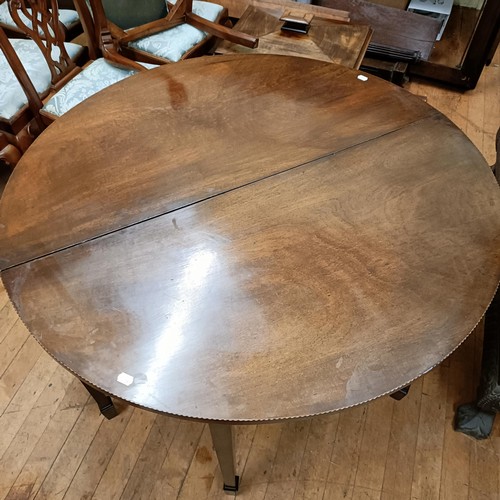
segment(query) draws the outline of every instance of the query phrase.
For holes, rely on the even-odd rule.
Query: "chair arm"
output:
[[[189,11],[186,15],[186,22],[196,28],[209,33],[219,38],[250,48],[256,48],[258,44],[258,38],[232,29],[222,25],[212,22],[197,15]]]
[[[185,22],[184,18],[180,18],[169,20],[166,18],[162,18],[162,19],[151,22],[129,30],[123,35],[118,38],[120,44],[128,43],[137,39],[152,35],[159,32],[172,28]]]
[[[127,69],[132,69],[140,71],[147,71],[147,68],[136,62],[126,57],[121,54],[115,49],[111,47],[107,46],[103,46],[102,50],[104,58],[112,64],[119,67]]]

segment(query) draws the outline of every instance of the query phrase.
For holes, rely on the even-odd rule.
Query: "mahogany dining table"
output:
[[[155,412],[209,423],[226,490],[237,490],[230,425],[310,417],[351,407],[399,390],[437,365],[461,344],[481,319],[495,292],[500,276],[500,195],[494,176],[480,153],[457,127],[421,99],[376,77],[326,62],[276,55],[238,55],[197,58],[143,72],[102,91],[58,119],[36,140],[15,168],[0,203],[0,265],[2,280],[21,319],[43,348],[98,395],[114,397]]]

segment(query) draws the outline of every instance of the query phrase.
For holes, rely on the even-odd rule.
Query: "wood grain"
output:
[[[371,25],[374,31],[372,41],[380,45],[413,51],[419,51],[421,56],[424,60],[429,57],[434,46],[436,38],[440,28],[440,24],[436,19],[385,6],[362,0],[317,0],[316,2],[319,6],[348,10],[350,22]]]
[[[437,479],[441,473],[442,467],[442,454],[444,434],[445,408],[441,402],[446,398],[446,387],[448,378],[448,367],[441,365],[424,381],[420,411],[418,438],[416,449],[416,465],[413,473],[412,496],[438,500],[440,489]]]
[[[384,135],[424,117],[437,114],[429,106],[408,96],[402,89],[389,89],[386,83],[373,78],[366,83],[356,79],[358,74],[336,65],[300,58],[257,55],[202,58],[162,67],[131,78],[96,95],[62,117],[44,133],[44,140],[32,145],[28,159],[21,160],[10,180],[8,197],[2,197],[0,219],[6,227],[0,226],[0,268],[4,268],[214,196],[304,163]],[[28,190],[24,180],[27,174],[31,179]],[[86,130],[85,135],[76,129],[82,125]],[[107,110],[96,114],[95,109]]]
[[[384,484],[388,488],[383,500],[411,500],[407,485],[411,487],[414,462],[435,461],[439,455],[447,474],[445,483],[442,473],[429,477],[428,481],[437,482],[440,498],[446,498],[446,485],[469,483],[469,498],[494,499],[498,497],[498,489],[493,489],[499,478],[499,468],[495,468],[500,454],[500,428],[497,424],[490,439],[474,450],[472,469],[462,467],[463,461],[454,461],[455,448],[446,436],[448,419],[441,420],[435,430],[445,435],[442,449],[429,449],[429,455],[414,454],[419,433],[418,419],[420,415],[419,402],[422,395],[422,381],[435,375],[431,372],[412,385],[409,396],[394,405]],[[75,426],[69,435],[76,448],[80,438],[83,449],[78,452],[85,457],[72,479],[71,485],[66,494],[67,499],[91,498],[113,451],[120,439],[124,426],[133,412],[142,410],[123,407],[119,416],[112,421],[102,420],[95,406],[89,405],[87,425]],[[19,420],[29,413],[42,387],[51,383],[56,363],[41,350],[33,339],[23,344],[0,380],[7,399],[4,408],[15,397],[15,403],[0,422],[0,440],[6,437],[6,430],[12,437],[19,429]],[[258,484],[252,484],[243,468],[247,456],[253,456],[255,467],[259,465],[259,450],[252,451],[254,443],[261,448],[264,442],[252,439],[255,429],[274,430],[279,439],[269,442],[268,456],[275,456],[282,427],[287,424],[239,426],[236,433],[238,454],[243,458],[237,469],[245,477],[238,498],[257,500],[264,497],[269,480],[266,474]],[[195,429],[203,429],[202,424],[181,422],[181,426],[192,430],[180,432],[186,444],[180,444],[176,435],[162,468],[156,478],[165,487],[156,491],[171,492],[166,485],[175,481],[178,492],[188,474],[194,471],[189,466],[197,447]],[[475,342],[462,344],[448,359],[449,374],[446,380],[440,377],[441,388],[427,396],[446,407],[446,416],[454,409],[449,406],[467,402],[461,382],[452,383],[452,376],[466,377],[467,373],[459,373],[458,364],[473,364],[481,337],[481,332],[478,328],[470,339]],[[464,129],[468,121],[468,98],[474,91],[457,95],[448,90],[430,87],[426,84],[412,82],[410,89],[418,94],[428,94],[429,101]],[[310,465],[330,464],[332,448],[327,441],[336,438],[336,420],[346,412],[312,419],[306,450],[315,459]],[[493,96],[498,94],[500,75],[497,56],[495,64],[486,68],[482,77],[485,81],[483,99],[479,107],[485,112],[484,123],[492,123],[496,107]],[[322,498],[326,485],[331,494],[336,483],[323,483],[322,467],[313,481],[296,483],[295,498]],[[352,444],[337,449],[336,461],[341,463],[357,452],[359,440],[352,438]],[[59,460],[53,475],[74,474],[72,465],[65,470],[65,460]],[[495,148],[485,128],[482,154]],[[324,422],[315,439],[310,438],[315,422]],[[22,472],[17,461],[6,464],[13,469],[16,476]],[[51,499],[56,493],[47,481],[45,494]],[[161,421],[179,424],[179,420],[159,415]],[[93,432],[95,437],[88,452],[85,444]],[[242,439],[237,438],[244,429],[249,429],[249,435]],[[16,317],[9,305],[10,310],[1,311],[3,315]],[[363,434],[365,426],[361,425],[351,432]],[[323,497],[338,500],[343,490],[336,490],[340,495]],[[426,498],[414,491],[416,500]],[[0,286],[0,300],[6,296]],[[188,451],[190,442],[194,448],[193,454]],[[440,398],[444,391],[447,395],[446,400]],[[172,493],[168,498],[176,498],[178,494]],[[348,423],[341,432],[350,429]],[[395,482],[390,482],[388,477],[395,477]],[[32,419],[32,427],[39,423]],[[306,467],[305,456],[301,467]],[[475,386],[477,379],[469,382]],[[155,498],[165,498],[159,493]],[[0,351],[4,347],[0,339]],[[32,489],[32,497],[38,493]],[[468,437],[457,435],[468,441]],[[33,397],[32,390],[38,391]]]
[[[359,68],[371,38],[372,30],[368,25],[356,25],[345,23],[327,21],[319,17],[314,17],[310,23],[309,31],[305,34],[292,33],[280,30],[284,22],[280,20],[286,9],[276,14],[250,5],[245,11],[235,26],[237,30],[250,34],[259,38],[259,44],[257,48],[250,50],[242,46],[226,42],[221,43],[216,49],[216,53],[221,54],[246,53],[274,54],[296,56],[332,62],[351,68]]]
[[[439,42],[436,42],[429,59],[430,62],[450,67],[457,67],[461,66],[463,58],[470,40],[473,34],[481,11],[478,9],[463,7],[456,4],[452,10],[445,29],[445,34]]]
[[[333,20],[349,22],[349,11],[332,8],[327,8],[316,5],[305,4],[289,0],[223,0],[219,3],[228,9],[229,16],[237,19],[241,18],[247,7],[251,6],[259,8],[276,15],[281,16],[284,11],[291,10],[306,13],[311,12],[319,17],[329,18]]]
[[[211,418],[231,421],[262,420],[317,414],[357,404],[393,390],[436,365],[454,349],[473,328],[489,302],[497,283],[499,220],[495,208],[499,191],[478,153],[466,142],[457,141],[461,134],[441,118],[424,119],[377,140],[359,146],[198,204],[3,272],[3,279],[27,325],[49,352],[84,379],[121,398],[158,411],[195,418]],[[120,372],[135,374],[139,383],[127,387],[116,380]],[[408,151],[406,145],[415,135],[431,147]],[[405,155],[404,168],[383,159]],[[113,363],[109,363],[108,345],[114,345]],[[438,170],[435,165],[436,154],[442,159]],[[493,273],[487,281],[483,270]],[[256,393],[255,386],[267,387]]]

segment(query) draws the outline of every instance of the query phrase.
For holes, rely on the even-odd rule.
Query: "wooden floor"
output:
[[[453,431],[452,423],[455,407],[474,398],[481,352],[481,331],[479,327],[449,359],[413,384],[408,397],[400,402],[384,397],[369,404],[320,418],[280,424],[237,427],[236,432],[237,468],[242,477],[240,499],[377,499],[390,500],[471,499],[492,500],[500,498],[500,417],[490,439],[478,442]],[[207,428],[204,424],[181,421],[128,407],[121,407],[120,415],[112,421],[104,420],[80,383],[50,358],[29,335],[9,304],[4,289],[0,287],[0,498],[12,499],[176,499],[228,498],[221,491],[221,480]],[[450,117],[471,139],[491,164],[495,161],[494,135],[500,123],[500,50],[492,66],[486,69],[476,90],[463,94],[416,82],[407,85],[410,91],[428,97],[428,102]]]

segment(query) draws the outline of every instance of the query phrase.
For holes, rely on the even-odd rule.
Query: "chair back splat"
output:
[[[35,138],[46,127],[39,112],[43,105],[42,101],[40,97],[10,41],[2,28],[0,26],[0,49],[14,72],[26,96],[28,106],[33,116],[34,122],[32,125],[29,135]]]
[[[74,8],[73,1],[71,0],[58,0],[58,17],[66,40],[70,40],[81,34],[81,28],[82,28],[78,14]],[[9,0],[0,0],[0,25],[9,37],[19,38],[20,37],[26,37],[26,33],[17,26],[9,11]],[[24,20],[29,22],[29,18]]]
[[[9,0],[9,9],[12,17],[17,26],[31,39],[36,43],[47,62],[51,73],[51,80],[54,86],[73,71],[80,71],[76,64],[68,54],[64,44],[65,38],[65,32],[59,20],[59,16],[57,0]]]

